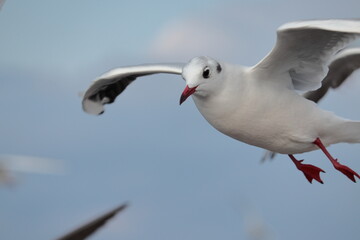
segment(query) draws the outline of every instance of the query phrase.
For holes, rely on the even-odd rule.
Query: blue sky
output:
[[[0,107],[1,111],[0,132],[0,153],[26,155],[55,159],[64,165],[65,173],[56,175],[13,173],[18,183],[12,188],[0,187],[0,239],[52,239],[123,202],[129,201],[131,206],[92,239],[137,239],[141,240],[164,239],[306,239],[357,239],[360,233],[359,186],[334,170],[323,154],[317,151],[298,156],[324,169],[323,179],[325,184],[310,184],[286,156],[278,156],[275,161],[259,164],[263,150],[232,140],[215,130],[201,117],[191,100],[179,107],[178,100],[185,84],[178,76],[160,75],[141,79],[132,84],[101,117],[86,115],[81,109],[81,99],[78,95],[99,75],[113,67],[151,62],[185,62],[199,54],[211,56],[219,60],[248,65],[255,64],[271,49],[275,41],[275,30],[282,24],[294,20],[328,18],[358,18],[359,1],[257,1],[111,1],[80,0],[72,1],[33,0],[7,0],[0,13]],[[346,118],[360,119],[359,102],[360,74],[356,73],[339,90],[328,95],[320,106]],[[330,152],[355,170],[360,171],[360,145],[339,144],[329,148]],[[250,229],[266,232],[262,238],[255,238]]]

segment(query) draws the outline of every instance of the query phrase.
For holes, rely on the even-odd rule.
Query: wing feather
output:
[[[271,78],[275,81],[287,81],[283,83],[289,86],[288,82],[294,89],[304,91],[315,90],[321,86],[321,82],[328,73],[328,64],[332,57],[336,53],[358,37],[360,37],[360,20],[319,20],[317,21],[306,21],[290,23],[284,25],[279,28],[277,32],[277,41],[275,46],[271,52],[261,61],[254,67],[254,70],[262,72],[267,75],[280,76],[285,77]]]
[[[139,77],[153,74],[164,73],[177,74],[181,74],[184,64],[180,63],[175,63],[173,64],[152,64],[133,66],[116,68],[104,74],[94,81],[92,85],[87,89],[84,95],[82,103],[83,109],[85,112],[96,115],[102,114],[104,111],[103,105],[113,103],[118,95],[119,95],[125,90],[127,86]]]
[[[327,93],[330,88],[334,89],[339,87],[352,73],[360,68],[360,48],[349,48],[351,49],[346,49],[337,54],[329,65],[329,71],[327,75],[323,81],[322,80],[322,85],[319,89],[305,93],[304,97],[312,101],[317,102]]]

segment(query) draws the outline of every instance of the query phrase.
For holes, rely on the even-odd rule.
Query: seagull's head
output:
[[[189,63],[185,65],[182,72],[182,76],[186,82],[186,86],[181,96],[180,101],[181,105],[187,98],[193,94],[199,96],[205,97],[209,94],[219,86],[217,83],[221,78],[222,72],[222,68],[220,64],[212,58],[208,57],[205,57],[196,57],[192,59]]]

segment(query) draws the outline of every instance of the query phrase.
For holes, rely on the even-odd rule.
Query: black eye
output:
[[[210,71],[209,67],[205,67],[203,71],[203,75],[202,73],[203,78],[207,79],[208,78],[210,77]]]

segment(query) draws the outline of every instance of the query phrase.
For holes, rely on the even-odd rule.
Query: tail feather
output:
[[[352,121],[349,120],[345,121],[337,127],[333,129],[335,138],[335,143],[341,142],[352,143],[360,143],[360,122],[358,121]]]

